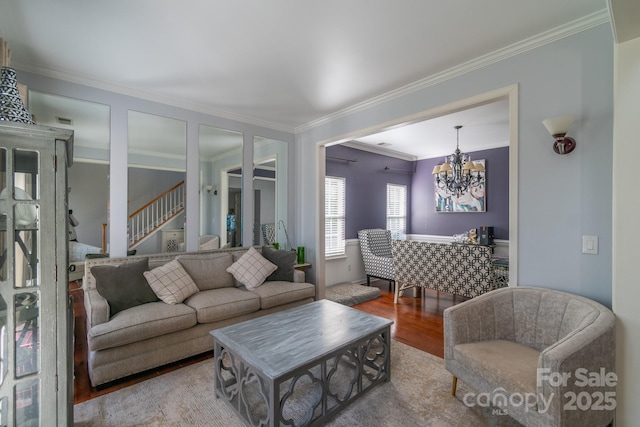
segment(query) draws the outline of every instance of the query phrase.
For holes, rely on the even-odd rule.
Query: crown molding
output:
[[[372,153],[386,156],[408,161],[418,161],[428,159],[432,159],[440,157],[445,157],[451,155],[453,151],[429,153],[425,155],[419,156],[412,155],[384,148],[378,147],[374,145],[364,143],[354,140],[352,140],[341,144],[341,146],[345,146],[351,148]],[[473,151],[465,151],[465,153],[470,154],[481,151],[506,147],[509,147],[509,144],[501,143],[493,143],[475,147]]]
[[[222,110],[212,108],[202,104],[190,102],[180,99],[161,96],[150,92],[142,91],[119,85],[104,82],[72,74],[26,64],[13,60],[12,67],[19,70],[71,83],[90,87],[163,104],[218,117],[287,133],[294,133],[295,128],[277,123],[237,114]]]
[[[463,152],[471,155],[472,154],[481,151],[509,147],[509,141],[505,142],[489,143],[482,145],[477,146],[472,149],[474,150],[464,150]],[[446,152],[438,152],[430,153],[416,157],[416,160],[434,159],[435,158],[448,156],[452,154],[454,150],[450,150]]]
[[[417,160],[416,156],[411,155],[388,149],[379,147],[369,144],[367,144],[353,140],[340,144],[344,146],[355,149],[372,153],[386,156],[408,161],[415,161]]]
[[[542,33],[466,62],[441,72],[356,104],[334,113],[295,128],[295,134],[300,133],[347,116],[373,107],[408,94],[415,92],[473,71],[525,52],[570,36],[594,27],[610,22],[610,16],[607,8]]]

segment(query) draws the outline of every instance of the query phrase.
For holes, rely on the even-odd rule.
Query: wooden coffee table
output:
[[[326,300],[322,300],[211,331],[214,341],[215,395],[226,400],[240,417],[251,426],[319,425],[379,383],[390,381],[390,327],[393,321]]]

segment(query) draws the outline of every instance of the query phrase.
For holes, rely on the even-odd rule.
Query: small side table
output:
[[[302,264],[295,264],[294,267],[296,270],[305,271],[313,267],[311,263],[304,263]]]

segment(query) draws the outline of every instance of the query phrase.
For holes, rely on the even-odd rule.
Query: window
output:
[[[331,177],[327,176],[325,179],[325,256],[335,256],[345,254],[345,178],[339,177]]]
[[[392,239],[404,239],[406,235],[406,186],[402,185],[387,184],[387,219],[386,228],[391,231],[391,235]]]

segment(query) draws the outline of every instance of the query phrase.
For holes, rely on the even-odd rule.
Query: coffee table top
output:
[[[303,365],[330,353],[394,323],[393,321],[327,300],[321,300],[287,310],[271,314],[211,331],[211,335],[224,347],[230,347],[246,362],[259,369],[267,376],[274,379]]]

